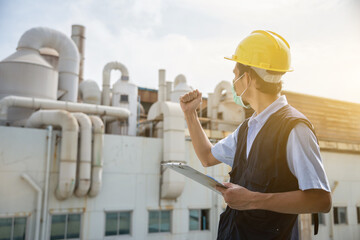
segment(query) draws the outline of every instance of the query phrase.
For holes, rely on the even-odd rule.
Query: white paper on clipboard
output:
[[[222,194],[220,192],[215,189],[215,186],[223,187],[224,188],[228,188],[213,178],[202,173],[192,168],[186,164],[182,163],[164,163],[162,165],[171,169],[195,181],[216,192],[220,194]]]

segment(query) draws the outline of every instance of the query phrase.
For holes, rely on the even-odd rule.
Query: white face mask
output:
[[[250,82],[246,89],[242,92],[240,96],[237,95],[234,87],[234,84],[245,75],[243,74],[233,82],[232,86],[232,90],[234,102],[238,105],[239,105],[247,109],[251,108],[250,107],[250,105],[245,105],[243,101],[242,102],[242,97],[245,92],[248,88],[250,84]]]

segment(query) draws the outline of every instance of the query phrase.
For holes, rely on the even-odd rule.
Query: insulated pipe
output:
[[[50,170],[50,163],[51,153],[52,133],[53,129],[51,125],[48,126],[47,145],[47,149],[46,166],[45,183],[44,192],[44,196],[42,214],[42,221],[41,226],[42,224],[41,231],[41,239],[45,239],[46,228],[47,218],[47,213],[48,193],[49,186]]]
[[[27,174],[24,173],[21,175],[22,179],[26,180],[36,191],[37,193],[37,202],[36,217],[35,234],[34,239],[38,240],[39,239],[40,225],[41,208],[42,200],[42,191],[41,189]]]
[[[66,101],[77,102],[78,86],[79,62],[79,53],[76,45],[69,37],[62,33],[58,31],[49,28],[41,27],[36,27],[38,28],[33,28],[25,32],[21,37],[17,46],[17,50],[26,49],[33,49],[38,51],[42,48],[51,48],[56,50],[59,54],[58,70],[59,72],[59,83],[58,88],[67,92],[59,99]]]
[[[61,151],[60,155],[59,176],[58,184],[55,193],[56,197],[60,200],[64,200],[72,195],[75,187],[76,173],[77,148],[78,142],[78,133],[79,127],[76,119],[69,112],[62,110],[39,110],[31,115],[29,119],[27,120],[26,127],[39,127],[45,125],[54,125],[62,127]]]
[[[165,102],[166,100],[166,90],[165,75],[165,71],[164,69],[160,69],[159,72],[159,85],[158,90],[159,88],[158,93],[158,102]]]
[[[88,192],[90,188],[91,168],[91,153],[92,131],[92,124],[90,118],[86,114],[82,113],[71,113],[77,120],[79,124],[80,128],[80,149],[79,147],[80,154],[78,154],[77,175],[77,181],[76,179],[77,184],[75,190],[75,195],[78,197],[84,197]]]
[[[104,66],[103,73],[103,82],[102,101],[102,105],[109,106],[110,104],[110,74],[112,70],[120,70],[121,72],[121,80],[125,80],[128,81],[129,79],[129,74],[127,68],[122,64],[118,62],[109,62]]]
[[[186,162],[185,153],[185,123],[184,116],[179,103],[169,102],[155,102],[149,110],[147,118],[149,120],[154,120],[158,118],[162,115],[163,117],[163,152],[162,163],[171,162]],[[160,195],[160,199],[177,199],[181,194],[184,188],[185,182],[185,177],[173,171],[161,167]]]
[[[85,51],[84,52],[85,46],[85,27],[81,25],[72,25],[72,30],[71,39],[73,40],[77,47],[79,52],[80,57],[79,70],[79,84],[83,81],[83,77],[84,59],[85,59],[84,55]]]
[[[102,185],[102,181],[103,163],[104,162],[103,157],[104,134],[104,125],[102,121],[99,117],[95,116],[90,116],[93,126],[93,145],[92,152],[93,150],[92,159],[92,170],[91,185],[89,193],[89,197],[93,197],[97,196],[100,191]]]
[[[173,86],[173,83],[170,81],[166,81],[166,101],[171,101],[171,94]]]
[[[1,107],[0,116],[0,120],[7,120],[7,111],[9,107],[21,107],[35,109],[58,109],[65,110],[71,112],[83,112],[87,114],[103,115],[116,117],[119,119],[128,119],[130,112],[126,108],[113,107],[97,105],[81,103],[76,103],[44,99],[14,96],[8,96],[0,100],[0,109]]]

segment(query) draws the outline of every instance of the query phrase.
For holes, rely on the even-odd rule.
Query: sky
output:
[[[80,24],[86,27],[84,78],[94,80],[102,87],[102,70],[106,63],[116,61],[123,63],[128,69],[131,81],[141,87],[158,88],[158,69],[166,69],[166,81],[173,81],[178,74],[184,74],[189,85],[200,90],[205,96],[214,90],[217,84],[224,80],[231,81],[234,77],[232,71],[235,64],[231,61],[225,60],[223,56],[232,56],[239,42],[254,30],[261,29],[277,32],[289,42],[291,48],[293,72],[285,74],[283,78],[285,90],[341,100],[360,103],[360,0],[254,0],[250,1],[238,0],[217,1],[213,0],[76,0],[47,1],[43,0],[0,0],[0,61],[14,52],[18,41],[23,33],[30,28],[41,26],[52,28],[71,36],[71,24]],[[120,77],[120,71],[112,71],[111,85]]]

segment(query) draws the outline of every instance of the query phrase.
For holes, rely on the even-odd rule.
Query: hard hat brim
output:
[[[291,72],[295,70],[292,67],[287,70],[280,69],[268,68],[260,67],[256,65],[247,63],[242,61],[240,61],[231,57],[224,57],[224,59],[225,59],[237,62],[245,65],[248,66],[264,69],[271,71],[282,72]]]

